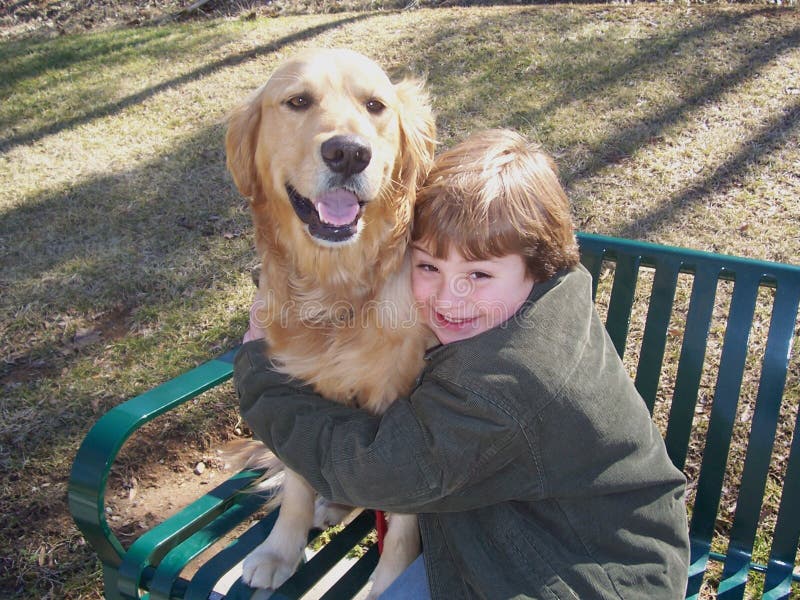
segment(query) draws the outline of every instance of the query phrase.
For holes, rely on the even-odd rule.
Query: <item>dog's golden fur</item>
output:
[[[420,369],[426,335],[414,325],[405,257],[417,184],[425,175],[432,159],[435,131],[429,104],[418,82],[407,80],[393,85],[380,69],[362,56],[346,51],[307,52],[283,64],[262,88],[231,115],[226,142],[228,166],[241,193],[251,199],[257,249],[262,258],[258,317],[265,329],[271,356],[290,374],[310,383],[324,396],[344,402],[354,400],[369,411],[381,412],[389,401],[408,391]],[[314,240],[288,200],[287,183],[308,199],[320,192],[320,172],[326,170],[318,148],[325,139],[341,134],[356,135],[370,142],[373,157],[363,175],[364,206],[356,239],[335,245]],[[311,106],[301,112],[287,106],[287,101],[300,96],[310,99]],[[380,114],[369,113],[364,104],[376,99],[386,107]]]
[[[231,114],[226,140],[228,167],[240,192],[250,198],[257,248],[262,262],[255,315],[266,336],[271,359],[286,373],[311,384],[324,396],[380,414],[396,397],[408,393],[422,367],[423,355],[432,335],[414,318],[407,251],[417,184],[425,177],[433,159],[435,126],[427,98],[418,82],[407,80],[394,85],[375,63],[356,53],[343,50],[306,52],[282,64],[263,87]],[[281,514],[269,538],[244,561],[244,580],[256,587],[277,587],[296,568],[314,512],[312,491],[300,477],[287,470]],[[415,517],[400,515],[391,523],[371,594],[377,597],[420,551]],[[359,148],[347,155],[353,163],[339,164],[342,154],[325,146],[334,142]]]

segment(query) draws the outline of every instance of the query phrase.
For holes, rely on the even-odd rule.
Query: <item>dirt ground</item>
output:
[[[118,467],[113,470],[106,496],[106,509],[109,525],[123,544],[134,539],[143,531],[171,516],[228,478],[231,472],[221,455],[225,440],[219,439],[217,448],[207,452],[198,451],[174,442],[170,443],[170,447],[163,447],[164,458],[151,457],[148,461],[137,460],[137,464],[145,463],[147,468],[132,468],[129,462],[127,467]]]
[[[21,0],[12,1],[0,6],[0,25],[8,33],[44,32],[65,33],[109,26],[136,25],[174,17],[179,15],[184,4],[178,0],[127,0],[123,2],[116,0]]]
[[[350,10],[385,8],[402,8],[412,1],[396,0],[373,1],[367,0],[241,0],[232,1],[228,0],[3,0],[0,4],[0,37],[32,33],[56,35],[110,27],[128,27],[159,23],[172,20],[201,19],[210,17],[241,16],[245,18],[335,12]]]

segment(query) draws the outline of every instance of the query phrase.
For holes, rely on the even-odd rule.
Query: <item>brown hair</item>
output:
[[[417,196],[412,237],[414,241],[423,242],[436,258],[445,258],[451,246],[468,260],[481,260],[513,254],[522,255],[529,274],[537,281],[547,280],[559,270],[576,266],[579,259],[568,200],[558,178],[554,161],[542,149],[511,130],[493,129],[477,133],[439,156]]]

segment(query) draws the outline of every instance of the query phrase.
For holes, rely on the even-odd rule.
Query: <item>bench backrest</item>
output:
[[[800,532],[800,431],[797,427],[800,395],[800,361],[791,346],[798,330],[798,305],[800,301],[800,267],[711,254],[580,233],[581,261],[593,275],[595,298],[615,347],[631,370],[638,389],[665,434],[667,449],[674,464],[689,475],[691,562],[688,598],[698,598],[704,577],[719,578],[718,598],[743,598],[746,586],[763,586],[764,598],[789,598]],[[709,560],[723,564],[715,572]],[[771,538],[771,548],[760,547]],[[637,335],[628,335],[635,325]],[[625,356],[638,351],[638,357]]]

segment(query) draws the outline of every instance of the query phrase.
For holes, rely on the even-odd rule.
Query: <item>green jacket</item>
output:
[[[670,463],[660,434],[624,368],[593,306],[589,274],[580,266],[535,286],[524,307],[503,325],[469,339],[433,349],[411,397],[396,400],[384,415],[376,416],[331,402],[272,369],[261,342],[245,344],[236,359],[235,380],[243,416],[257,435],[287,465],[300,474],[323,496],[340,503],[418,514],[432,598],[577,598],[676,599],[684,597],[689,558],[683,475]]]

